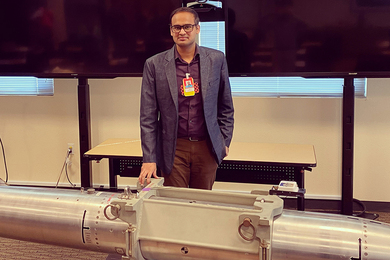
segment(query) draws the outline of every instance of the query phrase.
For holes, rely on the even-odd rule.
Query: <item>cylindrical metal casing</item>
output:
[[[284,260],[288,259],[295,260],[344,259],[347,260],[353,259],[368,260],[383,260],[390,259],[390,225],[388,224],[361,218],[354,217],[335,214],[326,214],[310,212],[300,212],[288,210],[284,210],[282,215],[274,220],[272,243],[272,260]]]
[[[128,224],[120,220],[110,221],[105,218],[103,211],[105,206],[110,203],[111,199],[117,198],[118,193],[98,192],[94,192],[90,194],[86,191],[84,192],[73,190],[47,188],[33,188],[0,186],[0,236],[9,238],[82,249],[93,251],[124,254],[126,247],[125,232],[128,228]]]
[[[95,192],[91,194],[74,190],[15,187],[0,186],[0,236],[4,237],[94,251],[124,254],[126,249],[126,240],[125,233],[129,226],[126,222],[118,219],[111,221],[107,220],[104,215],[104,208],[113,200],[118,198],[119,194],[107,192]],[[390,225],[365,219],[334,214],[329,214],[284,210],[282,214],[274,219],[271,230],[271,260],[318,260],[333,259],[348,260],[352,259],[369,260],[390,260]],[[167,239],[157,242],[146,238],[144,230],[149,228],[148,237],[153,238],[161,225],[150,227],[145,226],[154,222],[154,217],[160,218],[168,214],[161,205],[158,215],[152,214],[158,205],[158,201],[144,203],[139,209],[141,223],[135,223],[138,234],[140,248],[134,249],[142,251],[143,257],[137,252],[133,252],[137,260],[150,259],[235,259],[246,260],[260,259],[260,253],[236,251],[227,245],[223,249],[216,249],[206,243],[199,246],[189,243],[190,238],[195,235],[187,230],[195,230],[202,237],[215,236],[215,228],[209,223],[204,223],[190,214],[185,219],[189,224],[178,226],[174,219],[164,218],[163,228],[169,232],[173,227],[182,230],[181,239],[174,243],[172,239]],[[238,233],[238,218],[234,217],[237,225],[226,225],[227,234],[235,234],[233,239],[241,239]],[[220,220],[230,217],[222,212],[218,212],[218,206],[209,205],[213,208],[213,216]],[[258,239],[250,242],[246,241],[253,248],[259,247]],[[192,258],[184,253],[187,249],[194,253]],[[195,212],[201,206],[191,203],[194,207],[191,212]],[[217,233],[219,241],[226,233]],[[146,207],[145,203],[154,206]],[[168,233],[160,232],[161,236]],[[185,228],[189,225],[191,229]],[[127,212],[132,214],[136,212]]]

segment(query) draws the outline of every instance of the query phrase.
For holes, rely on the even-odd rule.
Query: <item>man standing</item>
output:
[[[229,81],[228,70],[225,57],[222,52],[196,45],[195,38],[200,31],[199,18],[195,10],[187,7],[182,7],[172,11],[170,31],[175,44],[171,49],[153,56],[146,61],[144,68],[141,93],[141,110],[140,115],[141,137],[143,156],[143,163],[139,177],[140,184],[144,184],[145,177],[148,184],[152,175],[157,178],[157,165],[161,170],[161,174],[164,179],[164,186],[186,187],[212,190],[218,165],[228,153],[233,131],[233,116],[234,112]]]

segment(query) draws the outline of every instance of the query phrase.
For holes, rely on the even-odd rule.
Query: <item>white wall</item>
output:
[[[55,79],[55,95],[51,97],[0,97],[0,136],[3,141],[6,152],[10,183],[41,184],[55,184],[61,171],[68,143],[75,143],[75,155],[71,157],[73,162],[69,172],[71,180],[76,183],[80,183],[78,141],[77,79]],[[233,141],[248,142],[314,144],[318,166],[306,174],[306,187],[308,197],[339,198],[341,193],[341,133],[342,123],[341,118],[342,100],[331,98],[251,98],[235,97],[234,101],[235,109],[235,129]],[[380,201],[390,201],[390,194],[386,189],[390,182],[390,175],[387,164],[390,160],[390,138],[387,133],[390,128],[390,96],[389,79],[368,79],[368,99],[356,99],[355,136],[354,197],[361,200]],[[109,138],[139,138],[139,99],[141,78],[120,78],[118,79],[99,79],[89,80],[91,96],[92,146],[95,146]],[[93,163],[93,178],[94,184],[108,185],[108,163],[106,159],[98,163]],[[120,178],[119,184],[134,184],[134,179]],[[2,159],[0,159],[0,178],[6,178]],[[61,180],[61,185],[67,185],[66,179],[63,173]]]

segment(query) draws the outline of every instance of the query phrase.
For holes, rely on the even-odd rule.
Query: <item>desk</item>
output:
[[[285,144],[247,143],[237,142],[232,142],[230,146],[230,152],[228,157],[226,157],[217,170],[216,181],[229,182],[272,184],[277,185],[282,180],[296,181],[300,188],[304,188],[304,171],[316,166],[316,159],[313,145]],[[92,160],[100,160],[104,158],[109,158],[109,180],[110,190],[117,191],[117,175],[124,177],[138,177],[142,163],[142,156],[141,143],[139,139],[112,138],[107,140],[85,153],[84,156]],[[304,210],[304,198],[298,198],[298,209]]]

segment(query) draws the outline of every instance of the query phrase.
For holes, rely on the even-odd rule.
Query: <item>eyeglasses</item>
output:
[[[182,26],[178,25],[176,25],[170,26],[171,30],[175,33],[179,33],[183,28],[184,30],[184,31],[188,33],[193,31],[193,27],[197,25],[195,24],[186,24]]]

